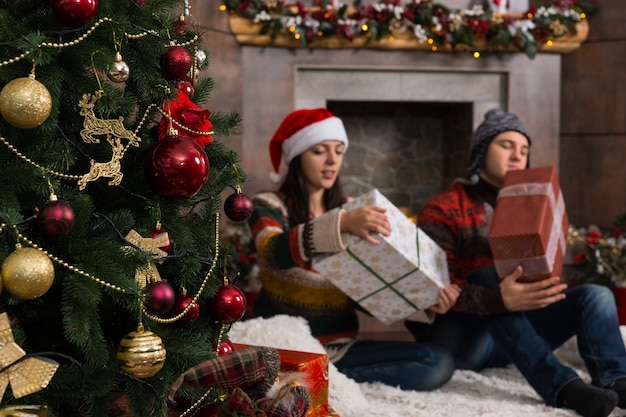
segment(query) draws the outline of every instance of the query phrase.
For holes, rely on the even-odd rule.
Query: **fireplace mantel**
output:
[[[433,50],[446,52],[465,51],[476,52],[493,51],[484,39],[475,38],[473,47],[461,44],[454,47],[448,44],[436,47],[429,43],[419,41],[411,32],[396,33],[393,37],[368,42],[368,38],[362,37],[351,40],[338,36],[327,38],[321,38],[309,43],[306,48],[331,49],[359,49],[363,48],[383,50],[404,50],[429,51]],[[289,35],[279,35],[274,39],[268,34],[262,34],[262,24],[256,23],[249,19],[230,13],[228,20],[230,29],[239,44],[255,46],[267,46],[296,49],[305,47],[302,42]],[[589,27],[587,19],[576,24],[576,33],[564,35],[539,47],[537,52],[563,54],[571,52],[579,48],[588,37]],[[522,52],[518,46],[511,44],[506,49],[498,49],[498,52]]]

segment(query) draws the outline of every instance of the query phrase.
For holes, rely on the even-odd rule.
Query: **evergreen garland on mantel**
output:
[[[318,0],[315,7],[306,7],[301,1],[287,2],[280,0],[224,0],[221,9],[229,11],[233,15],[246,19],[259,28],[258,35],[269,35],[274,43],[279,36],[291,37],[305,47],[314,48],[322,41],[335,38],[351,42],[364,39],[366,45],[410,35],[428,50],[478,49],[477,42],[484,45],[484,49],[491,51],[518,49],[532,59],[544,45],[551,45],[554,40],[578,34],[577,26],[598,9],[594,3],[586,0],[560,0],[549,6],[531,7],[523,14],[501,14],[479,6],[468,9],[453,9],[429,0],[416,0],[403,5],[399,0],[382,0],[376,4],[361,4],[360,0],[355,0],[352,7],[332,0]]]

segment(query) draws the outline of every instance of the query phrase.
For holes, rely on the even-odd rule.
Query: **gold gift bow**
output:
[[[12,365],[26,355],[25,351],[15,343],[7,313],[2,313],[0,316],[0,367],[5,369],[0,375],[0,399],[3,397],[7,387],[10,384],[15,398],[20,398],[38,391],[46,387],[51,380],[57,369],[59,364],[51,360],[34,357],[30,357],[14,365]]]
[[[138,232],[133,229],[131,229],[125,238],[130,243],[144,251],[150,253],[155,260],[165,257],[168,253],[159,248],[170,244],[169,236],[167,232],[164,232],[154,238],[151,237],[147,238],[142,237]],[[143,289],[149,282],[162,281],[155,264],[148,261],[146,265],[138,267],[135,274],[135,279]],[[126,247],[129,249],[134,250],[134,248]]]

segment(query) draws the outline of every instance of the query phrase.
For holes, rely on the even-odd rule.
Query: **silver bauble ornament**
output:
[[[118,52],[116,55],[115,61],[110,67],[107,74],[109,79],[114,82],[121,83],[126,82],[129,77],[130,70],[127,64],[123,61],[120,53]]]
[[[195,54],[196,56],[196,64],[199,68],[200,67],[205,63],[207,57],[206,53],[202,50],[201,49],[197,49]]]

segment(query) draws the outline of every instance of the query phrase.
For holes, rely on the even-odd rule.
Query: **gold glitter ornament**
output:
[[[13,296],[22,300],[31,300],[39,297],[46,293],[51,286],[54,280],[54,267],[52,262],[47,255],[38,249],[26,247],[25,248],[18,244],[15,251],[8,256],[4,261],[0,270],[0,276],[2,277],[3,287]]]
[[[140,323],[137,330],[128,334],[121,341],[116,355],[120,369],[128,374],[138,378],[146,378],[154,376],[163,367],[166,356],[166,351],[163,343],[160,337],[153,332],[144,330],[143,325]]]
[[[23,77],[15,79],[6,84],[0,92],[0,113],[5,120],[14,127],[26,129],[34,128],[40,125],[49,117],[52,107],[52,99],[47,87],[35,79],[34,72],[27,77]]]

